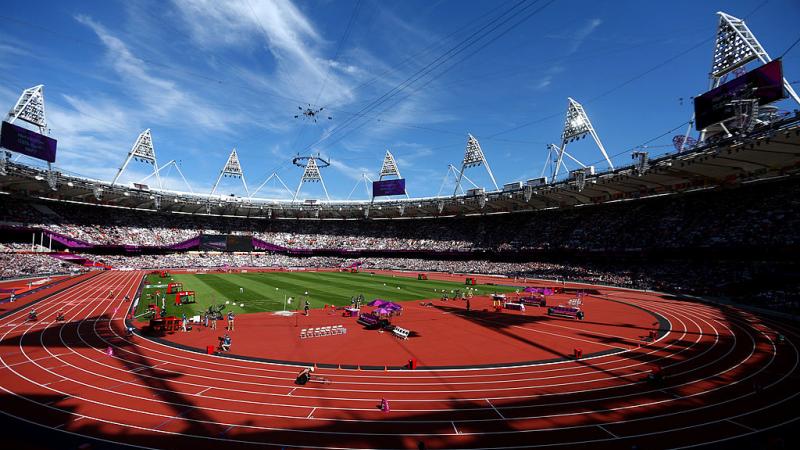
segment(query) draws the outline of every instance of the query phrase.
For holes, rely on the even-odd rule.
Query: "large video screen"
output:
[[[373,181],[373,197],[396,195],[405,195],[405,179],[396,179],[392,180]]]
[[[207,251],[232,252],[248,252],[253,251],[252,236],[242,235],[218,235],[202,234],[200,241],[200,251]]]
[[[744,99],[757,99],[760,106],[785,98],[784,92],[781,60],[775,60],[751,71],[695,98],[694,102],[697,130],[701,130],[713,124],[721,122],[736,115],[736,106],[732,105],[730,101]]]
[[[56,140],[27,129],[4,121],[0,130],[0,147],[35,158],[43,160],[51,163],[55,162],[57,142]]]
[[[227,235],[214,235],[202,234],[200,240],[200,251],[226,251],[227,245]]]
[[[252,237],[244,235],[228,235],[226,241],[226,245],[227,251],[232,252],[249,252],[253,251]]]

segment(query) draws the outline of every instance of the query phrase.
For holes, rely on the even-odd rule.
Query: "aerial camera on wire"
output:
[[[298,106],[299,113],[294,116],[294,118],[308,120],[317,123],[318,119],[322,119],[327,118],[328,121],[334,119],[330,116],[326,116],[323,112],[325,107],[316,108],[312,108],[310,104],[305,107]]]

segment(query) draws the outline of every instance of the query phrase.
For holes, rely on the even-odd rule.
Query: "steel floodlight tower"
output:
[[[223,177],[240,178],[246,192],[249,197],[249,193],[241,166],[236,149],[233,148],[227,160],[211,190],[211,196],[215,193],[217,187],[220,181]]]
[[[365,191],[367,198],[373,197],[372,198],[374,201],[374,196],[371,196],[371,192],[370,190],[373,180],[369,177],[367,173],[362,173],[361,177],[355,184],[349,195],[348,194],[347,200],[350,200],[354,192],[355,192],[359,185],[364,184]]]
[[[274,172],[268,177],[258,186],[256,190],[249,194],[250,199],[252,199],[270,180],[275,179],[279,182],[282,187],[287,191],[289,196],[293,196],[294,193],[291,190],[281,178],[276,171],[272,171]]]
[[[488,173],[495,188],[495,190],[499,190],[498,186],[480,145],[478,141],[475,137],[468,133],[468,138],[461,170],[458,173],[456,184],[453,195],[455,197],[461,187],[461,182],[464,177],[464,173],[467,168],[476,167],[483,165]]]
[[[304,182],[320,182],[327,200],[330,202],[330,198],[321,175],[320,168],[326,167],[330,166],[330,162],[318,156],[298,156],[292,159],[292,163],[297,166],[304,168],[299,184],[294,194],[292,201],[295,202]]]
[[[379,174],[379,180],[383,180],[385,176],[386,177],[390,177],[394,176],[398,179],[403,179],[399,171],[399,168],[394,157],[392,153],[387,148],[385,155]],[[407,198],[410,198],[407,192],[405,194]],[[374,201],[374,196],[372,198]]]
[[[111,184],[112,186],[116,183],[120,176],[132,159],[136,161],[144,162],[153,166],[153,170],[160,190],[163,187],[158,172],[158,167],[155,152],[152,141],[151,130],[148,128],[139,135],[131,148],[125,161],[118,171]]]
[[[763,64],[773,61],[741,18],[740,19],[720,11],[719,16],[719,21],[712,61],[710,88],[712,89],[720,85],[725,75],[736,70],[757,59]],[[784,87],[790,96],[800,105],[800,98],[788,81],[784,77],[783,82]]]
[[[771,62],[771,58],[747,26],[743,20],[720,11],[716,13],[719,18],[711,66],[709,90],[720,86],[724,81],[726,76],[731,73],[742,73],[744,68],[748,63],[757,60],[764,64]],[[783,87],[794,101],[800,104],[800,98],[787,80],[783,78]],[[749,112],[750,119],[749,123],[756,124],[753,120],[758,110],[753,111],[753,105],[750,101],[750,108],[746,108],[742,105],[737,105],[737,110]],[[731,134],[722,122],[711,126],[717,126],[728,135]],[[708,127],[700,132],[700,140],[703,141],[708,131]],[[741,99],[747,102],[751,99]],[[679,151],[683,150],[683,144]]]
[[[37,127],[40,134],[47,134],[47,125],[43,91],[44,85],[39,85],[24,90],[17,101],[15,105],[9,112],[6,121],[12,123],[18,120],[24,121]]]
[[[13,107],[9,112],[6,121],[10,123],[20,120],[35,126],[40,134],[47,135],[48,131],[43,91],[45,85],[39,85],[24,90]],[[53,170],[51,162],[47,161],[47,183],[52,190],[57,190],[57,175]],[[5,170],[6,160],[9,154],[3,150],[0,157],[3,161],[3,173]]]
[[[565,155],[577,162],[583,167],[587,167],[566,152],[567,144],[576,140],[583,138],[587,135],[591,135],[612,171],[614,167],[601,141],[581,104],[573,99],[568,97],[568,107],[564,126],[561,137],[561,147],[554,146],[548,150],[555,149],[557,156],[551,177],[551,182],[555,182],[561,167]]]
[[[138,181],[139,184],[142,184],[150,178],[154,176],[158,173],[159,174],[165,169],[169,167],[174,167],[181,177],[184,183],[190,192],[194,195],[194,192],[191,186],[188,182],[181,170],[179,165],[177,161],[173,159],[159,168],[158,167],[154,173],[150,174]]]

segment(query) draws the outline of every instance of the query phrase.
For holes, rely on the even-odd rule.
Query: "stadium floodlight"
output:
[[[568,96],[568,106],[563,130],[561,136],[561,147],[552,144],[548,146],[548,155],[556,154],[551,177],[551,181],[555,183],[563,164],[563,157],[566,155],[583,167],[587,167],[566,152],[567,144],[590,135],[594,140],[608,164],[609,168],[615,169],[603,145],[582,105]]]
[[[330,162],[318,156],[298,156],[292,159],[293,164],[304,169],[300,182],[293,196],[292,203],[296,200],[299,193],[302,187],[303,183],[310,182],[320,182],[328,202],[330,202],[330,198],[321,175],[320,168],[326,167],[330,166]]]
[[[0,149],[0,176],[4,176],[7,175],[7,168],[8,160],[10,156],[10,152]]]
[[[389,149],[387,149],[384,158],[381,168],[379,172],[379,176],[378,181],[383,181],[385,177],[396,177],[396,179],[402,179],[397,163],[393,155]],[[410,198],[409,194],[405,191],[406,198]],[[375,197],[374,192],[372,196],[372,200],[373,202]]]
[[[228,177],[241,179],[241,180],[245,190],[249,197],[249,192],[246,184],[245,179],[236,149],[233,148],[227,160],[211,190],[211,195],[214,194],[219,183],[223,176]]]
[[[383,179],[383,177],[394,176],[402,178],[400,174],[399,169],[393,156],[391,152],[387,148],[386,152],[379,175],[379,179]]]
[[[43,91],[45,85],[38,85],[24,90],[6,117],[5,121],[12,124],[18,120],[26,122],[36,127],[41,135],[47,135],[49,131],[47,125],[45,104]],[[48,160],[47,164],[48,172],[52,172],[52,164]],[[51,189],[56,190],[55,184],[50,184]],[[55,174],[47,174],[50,176],[55,177]]]
[[[51,190],[56,191],[58,188],[58,176],[56,172],[54,170],[50,169],[51,170],[48,170],[46,175],[48,186],[49,186]]]
[[[533,193],[533,188],[530,184],[526,184],[523,189],[523,193],[525,201],[525,202],[529,202],[532,197]]]
[[[117,181],[130,162],[132,160],[153,165],[153,171],[160,189],[163,187],[158,173],[158,167],[150,129],[149,128],[140,133],[130,150],[125,161],[118,171],[111,183],[112,187]]]
[[[736,70],[757,59],[763,64],[771,62],[771,58],[747,26],[743,20],[721,11],[717,12],[719,19],[712,61],[710,88],[714,88],[720,85],[725,75]],[[783,84],[785,89],[796,102],[800,105],[800,98],[788,81],[784,77]]]
[[[496,190],[500,190],[498,186],[480,145],[477,139],[472,135],[468,133],[468,138],[461,170],[459,171],[453,196],[456,196],[461,188],[461,182],[464,177],[464,171],[468,168],[482,166],[484,166]]]
[[[15,105],[10,111],[6,120],[7,122],[12,123],[17,120],[24,121],[37,127],[40,134],[47,134],[47,125],[43,90],[45,85],[39,85],[24,90],[17,101]]]
[[[649,153],[645,151],[637,151],[632,153],[632,159],[636,161],[634,169],[637,175],[641,175],[647,170],[649,161]]]

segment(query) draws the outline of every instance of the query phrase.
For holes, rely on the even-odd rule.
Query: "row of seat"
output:
[[[399,338],[406,339],[408,339],[410,332],[410,330],[395,326],[393,330],[392,331],[395,336]]]
[[[335,326],[330,326],[311,328],[305,328],[300,330],[300,339],[335,335],[346,334],[347,330],[343,325],[333,325]]]

